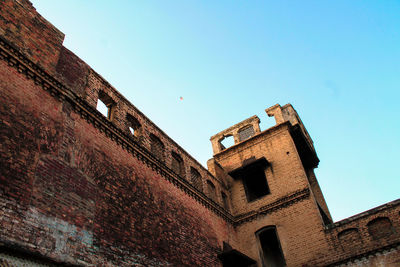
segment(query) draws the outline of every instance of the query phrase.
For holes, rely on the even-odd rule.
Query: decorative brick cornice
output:
[[[254,220],[258,216],[273,212],[284,207],[288,206],[309,196],[309,188],[298,191],[279,199],[274,202],[262,207],[258,210],[236,216],[234,216],[217,203],[196,188],[185,179],[178,175],[162,162],[152,155],[147,149],[140,145],[136,138],[128,135],[100,113],[74,92],[54,77],[46,72],[9,44],[0,36],[0,59],[6,61],[8,65],[17,69],[19,73],[23,74],[29,79],[33,80],[35,84],[40,86],[60,101],[67,102],[72,106],[76,113],[103,133],[109,138],[166,179],[205,207],[219,216],[232,225],[237,225]]]
[[[138,143],[134,137],[129,136],[90,105],[70,89],[31,61],[17,50],[0,37],[0,59],[6,61],[10,67],[16,68],[19,73],[23,74],[29,79],[33,80],[35,84],[40,86],[60,101],[68,102],[80,116],[115,142],[149,167],[161,175],[168,181],[175,185],[204,206],[228,222],[234,224],[234,218],[231,214],[218,204],[209,198],[202,192],[197,189],[186,180],[175,173],[162,162],[156,158],[145,148]]]
[[[309,187],[304,189],[294,192],[279,199],[267,205],[261,207],[257,210],[249,212],[235,216],[235,226],[251,221],[259,217],[278,210],[288,206],[292,205],[297,202],[309,197],[310,193]]]
[[[189,158],[198,165],[199,169],[200,168],[215,181],[219,183],[224,189],[227,189],[225,184],[219,179],[212,174],[208,169],[203,167],[196,159],[183,148],[173,139],[166,134],[162,129],[158,127],[158,125],[154,123],[141,111],[135,106],[131,103],[129,101],[126,97],[119,92],[106,80],[98,73],[94,70],[90,69],[92,75],[96,77],[104,86],[108,88],[112,88],[114,94],[115,94],[120,98],[129,103],[136,113],[140,115],[142,120],[149,124],[150,125],[167,140],[173,144],[179,151],[179,152],[183,154]]]

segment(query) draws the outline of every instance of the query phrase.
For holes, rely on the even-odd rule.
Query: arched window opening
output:
[[[115,108],[115,103],[110,96],[109,96],[102,91],[100,91],[98,95],[98,99],[96,109],[103,115],[110,120],[112,120],[113,116],[114,106]]]
[[[386,217],[380,217],[371,221],[367,224],[369,233],[372,237],[374,239],[378,239],[390,236],[393,232],[393,228],[390,219]]]
[[[128,124],[128,128],[130,132],[133,136],[138,137],[141,133],[141,125],[137,119],[131,115],[129,114],[127,114],[127,119],[126,117]]]
[[[191,167],[191,182],[195,188],[196,188],[201,191],[203,191],[203,189],[202,178],[200,174],[195,168]]]
[[[182,158],[176,153],[174,152],[172,152],[172,160],[171,167],[174,172],[181,176],[184,176],[184,166]]]
[[[271,227],[266,227],[255,233],[258,238],[261,249],[261,259],[263,267],[282,267],[286,266],[286,264],[281,247],[279,239],[277,234],[276,227],[270,226]]]
[[[96,108],[103,116],[108,117],[108,109],[107,107],[101,99],[98,99]]]
[[[228,135],[230,136],[225,136],[224,138],[219,141],[221,148],[221,150],[223,150],[230,147],[234,145],[234,139],[232,135]]]
[[[211,181],[207,180],[207,183],[208,195],[212,200],[216,201],[216,190],[215,186]]]
[[[223,207],[227,210],[229,210],[229,205],[227,195],[223,192],[221,190],[221,196],[223,204]]]
[[[151,142],[151,151],[154,156],[160,160],[164,160],[164,145],[159,138],[152,134],[151,134],[150,138]]]
[[[239,130],[238,134],[239,136],[239,141],[243,141],[250,138],[255,135],[254,129],[252,125],[249,125]]]

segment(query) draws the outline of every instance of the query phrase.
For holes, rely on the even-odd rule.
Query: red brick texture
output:
[[[97,73],[70,51],[62,46],[64,35],[39,15],[27,0],[0,0],[0,265],[10,265],[20,260],[52,264],[80,266],[223,266],[217,256],[222,252],[224,242],[253,259],[261,266],[260,243],[255,233],[266,226],[275,226],[287,266],[336,266],[342,264],[362,266],[400,266],[400,201],[396,201],[336,223],[331,222],[328,208],[313,172],[317,160],[311,139],[291,105],[275,106],[268,112],[277,116],[277,125],[260,133],[258,117],[253,117],[216,135],[212,141],[215,155],[208,163],[208,171],[152,122]],[[267,163],[265,173],[270,193],[249,203],[241,178],[229,175],[250,160],[264,158]],[[235,133],[235,145],[223,150],[216,140],[229,132]],[[111,114],[108,119],[95,109],[99,98],[106,101]],[[329,217],[325,222],[317,204]],[[242,128],[251,134],[239,136]],[[154,136],[160,143],[155,150]],[[249,132],[247,123],[255,128]],[[130,131],[129,126],[135,129],[134,136]]]
[[[147,266],[165,264],[177,266],[218,266],[217,256],[223,240],[227,240],[230,226],[221,218],[165,179],[157,172],[137,159],[71,110],[68,103],[62,103],[2,61],[1,66],[1,124],[1,203],[1,240],[8,240],[50,256],[57,261],[102,265],[109,264],[118,266],[139,263]]]
[[[54,73],[58,60],[64,38],[64,34],[47,21],[39,14],[28,0],[20,0],[16,1],[2,0],[0,2],[1,9],[0,20],[0,35],[7,39],[14,47],[28,57],[32,62],[41,66],[47,71]]]

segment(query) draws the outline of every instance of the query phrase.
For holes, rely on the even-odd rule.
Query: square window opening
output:
[[[246,169],[243,174],[243,182],[247,198],[249,202],[256,200],[270,193],[269,187],[266,179],[265,172],[265,168],[264,168],[260,166],[251,166],[253,167],[246,168]]]
[[[104,116],[108,118],[109,111],[107,106],[99,99],[98,98],[97,105],[96,109]]]
[[[219,142],[221,149],[222,150],[224,150],[234,145],[235,144],[234,139],[235,138],[231,135],[227,136],[226,136],[222,138]]]
[[[99,93],[96,109],[103,115],[110,120],[112,119],[113,112],[113,108],[115,103],[112,99],[112,98],[108,96],[108,95],[101,91]]]

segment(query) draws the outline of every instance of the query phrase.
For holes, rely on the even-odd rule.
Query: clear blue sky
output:
[[[212,156],[210,136],[256,113],[262,121],[262,130],[272,126],[274,122],[264,114],[264,109],[277,103],[291,103],[298,112],[314,141],[318,155],[321,161],[316,173],[331,212],[336,221],[400,197],[399,155],[400,151],[400,2],[396,0],[374,1],[195,1],[131,1],[33,0],[34,5],[43,16],[66,34],[64,45],[88,63],[171,137],[203,164]]]

